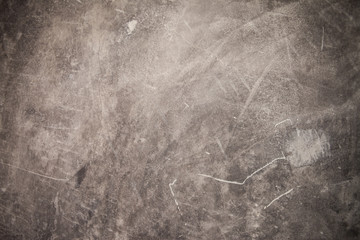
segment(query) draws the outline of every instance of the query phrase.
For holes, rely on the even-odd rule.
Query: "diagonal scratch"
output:
[[[172,186],[176,183],[177,179],[176,179],[171,183],[169,183],[169,187],[172,195],[173,197],[178,210],[182,216],[182,214],[181,211],[179,207],[179,205],[175,197],[175,195],[173,191]]]
[[[217,138],[216,137],[216,141],[222,153],[226,156],[226,154],[222,145],[219,139]]]
[[[288,121],[292,124],[292,123],[291,119],[286,119],[282,121],[276,124],[275,125],[274,127],[280,126],[279,125],[284,123]]]
[[[322,33],[321,46],[321,51],[323,51],[324,43],[324,36],[325,30],[323,26],[322,29]]]
[[[264,207],[264,209],[268,208],[273,203],[282,197],[288,194],[293,191],[293,188],[288,191],[284,193],[272,200],[269,204]]]
[[[58,178],[56,178],[49,176],[41,174],[28,170],[12,165],[5,163],[0,161],[0,164],[2,164],[10,167],[13,168],[35,175],[45,178],[57,181],[66,181],[64,182],[68,181],[68,179]]]
[[[265,68],[262,73],[253,86],[249,94],[242,110],[238,117],[238,119],[242,117],[250,104],[256,93],[261,83],[269,72],[270,71],[273,64],[277,58],[277,54],[276,56],[271,59],[271,60]]]
[[[249,179],[262,170],[273,163],[278,160],[284,160],[286,159],[283,153],[283,156],[278,158],[276,158],[271,161],[265,165],[255,171],[245,178],[243,182],[231,181],[221,179],[217,178],[214,177],[209,175],[203,174],[197,174],[200,176],[207,177],[205,178],[210,178],[217,181],[225,183],[240,185],[244,185],[248,179]]]

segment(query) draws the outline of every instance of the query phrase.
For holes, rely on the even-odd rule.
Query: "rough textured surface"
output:
[[[360,2],[347,0],[299,1],[273,0],[108,0],[96,1],[74,0],[0,0],[0,28],[1,38],[0,61],[0,239],[122,239],[126,240],[149,239],[359,239],[360,235],[360,145],[359,141],[360,131]]]

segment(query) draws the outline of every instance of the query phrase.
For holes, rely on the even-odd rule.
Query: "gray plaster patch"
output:
[[[327,138],[326,134],[318,130],[313,129],[309,129],[305,130],[296,129],[291,138],[287,144],[287,152],[291,153],[288,158],[292,166],[296,167],[300,167],[310,165],[316,162],[319,158],[324,157],[329,155],[330,146],[328,136]]]

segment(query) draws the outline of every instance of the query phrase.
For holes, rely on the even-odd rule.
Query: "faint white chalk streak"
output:
[[[216,137],[216,141],[222,153],[226,156],[225,152],[221,143],[219,139],[217,138]]]
[[[175,197],[172,187],[176,182],[178,180],[176,179],[171,183],[169,183],[169,187],[171,191],[173,197],[174,195]]]
[[[265,209],[269,207],[271,205],[276,201],[282,197],[288,194],[293,191],[293,188],[288,191],[284,193],[277,197],[273,200],[266,206],[263,208]]]
[[[278,160],[284,160],[286,159],[284,155],[283,156],[283,157],[273,159],[273,160],[255,171],[248,176],[247,176],[243,182],[231,181],[221,179],[217,178],[214,177],[209,175],[203,174],[199,174],[197,175],[201,176],[213,179],[214,180],[225,183],[240,185],[244,185],[248,179],[249,179],[262,170],[273,163]]]
[[[179,205],[175,197],[175,195],[173,191],[172,186],[176,183],[177,179],[176,179],[171,183],[169,183],[169,187],[172,195],[173,197],[178,210],[182,216],[182,214],[181,211],[179,207]]]
[[[293,124],[291,120],[292,119],[286,119],[282,121],[276,124],[275,123],[275,127],[276,127],[281,124],[287,122],[285,121],[290,121],[291,124]]]
[[[322,29],[322,36],[321,47],[321,51],[323,51],[324,43],[324,26]]]
[[[26,172],[32,174],[37,175],[37,176],[53,180],[58,181],[68,181],[68,179],[58,178],[56,178],[49,176],[41,174],[28,170],[12,165],[5,163],[0,161],[0,164],[2,164],[10,167],[13,168]]]
[[[273,57],[265,68],[260,76],[256,81],[251,89],[251,90],[248,96],[241,112],[238,117],[239,120],[242,117],[252,101],[261,83],[267,75],[271,69],[273,64],[277,58],[278,57],[277,55]]]

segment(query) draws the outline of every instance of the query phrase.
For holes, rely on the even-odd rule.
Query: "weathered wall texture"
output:
[[[0,60],[0,239],[119,239],[123,240],[154,239],[360,239],[360,162],[359,157],[360,115],[360,2],[347,0],[292,1],[280,0],[106,0],[99,1],[72,0],[2,0],[0,22],[1,41]]]

